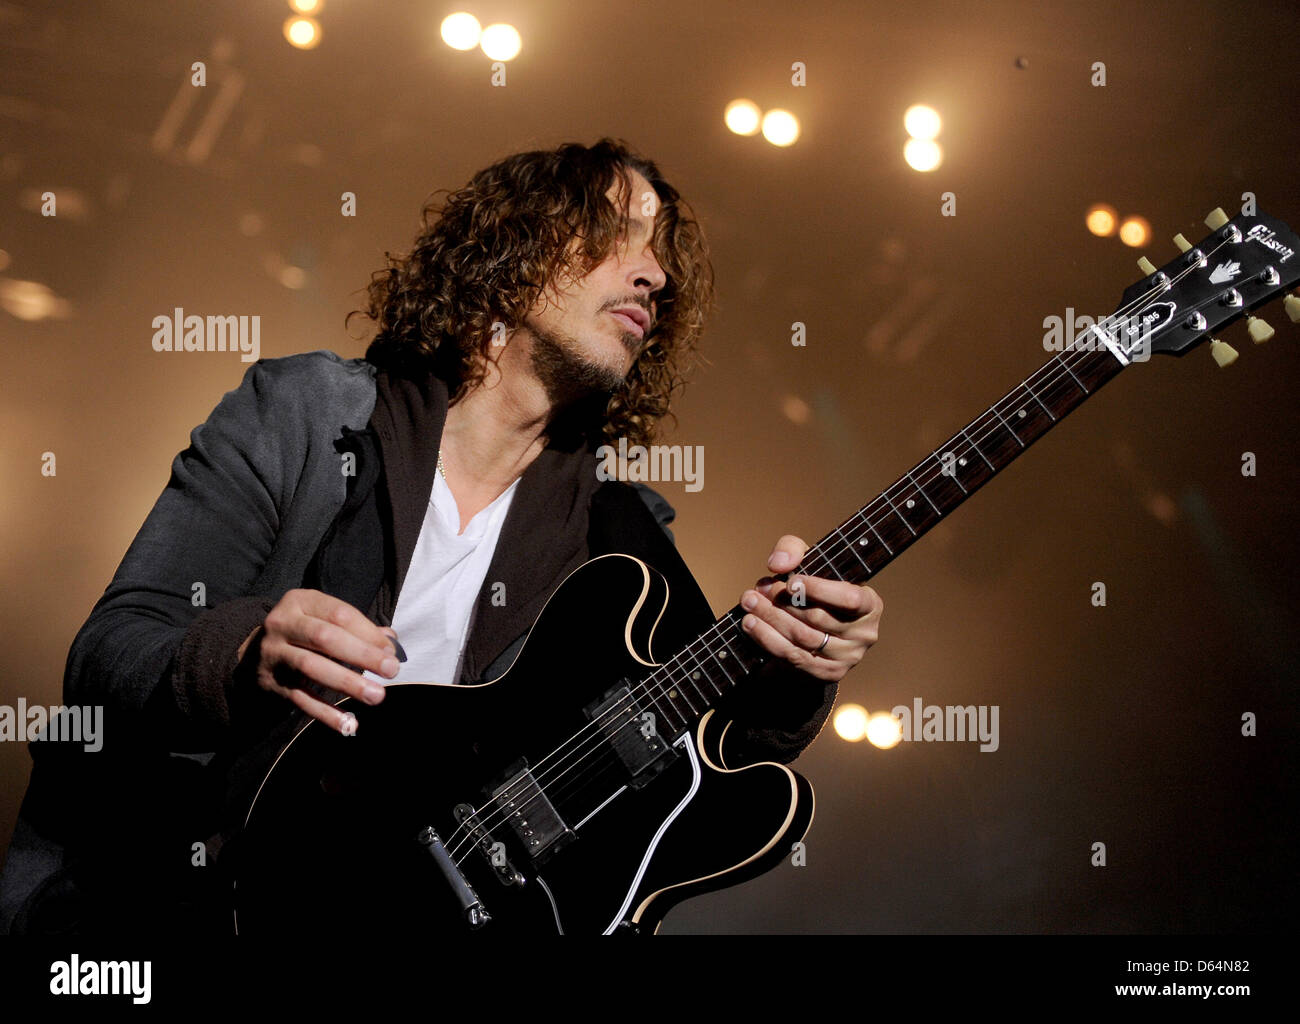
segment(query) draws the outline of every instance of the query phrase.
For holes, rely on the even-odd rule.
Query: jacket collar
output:
[[[576,439],[553,440],[525,471],[517,487],[473,612],[460,677],[474,681],[517,636],[528,630],[560,580],[586,560],[590,504],[599,482],[593,450]],[[391,511],[391,548],[386,551],[390,564],[377,602],[381,622],[390,623],[402,585],[407,574],[431,496],[439,448],[450,396],[445,381],[431,374],[417,379],[381,372],[376,375],[376,403],[371,422],[379,441],[384,469],[384,492]]]

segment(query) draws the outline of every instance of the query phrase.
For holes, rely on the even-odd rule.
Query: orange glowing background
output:
[[[832,14],[765,0],[725,16],[711,5],[666,0],[627,37],[629,14],[595,1],[509,12],[523,45],[498,87],[482,51],[455,52],[439,39],[439,12],[419,3],[322,5],[319,46],[294,50],[281,33],[287,6],[246,1],[208,5],[81,4],[77,13],[0,8],[0,338],[5,360],[0,404],[5,670],[0,701],[58,702],[67,648],[167,480],[171,458],[247,366],[230,354],[155,354],[150,321],[173,310],[260,315],[263,357],[327,348],[359,357],[366,339],[342,325],[384,252],[409,245],[423,199],[512,151],[616,134],[656,160],[699,213],[714,249],[720,306],[668,442],[706,446],[704,489],[659,485],[677,510],[676,541],[718,613],[735,603],[783,532],[813,542],[1043,362],[1044,317],[1110,313],[1145,251],[1158,266],[1175,255],[1173,233],[1200,240],[1204,213],[1252,193],[1270,214],[1299,226],[1292,125],[1297,11],[1279,4],[1265,33],[1207,3],[1117,6],[1122,18],[1074,3],[980,4],[841,5]],[[1282,772],[1296,752],[1298,338],[1277,306],[1265,313],[1280,335],[1262,347],[1228,330],[1243,359],[1220,372],[1205,350],[1132,368],[875,582],[886,603],[880,642],[844,681],[840,697],[876,712],[912,702],[1000,705],[1002,737],[994,754],[956,743],[845,743],[828,727],[797,765],[818,790],[806,863],[688,903],[669,915],[664,932],[1217,931],[1274,927],[1290,915],[1294,785]],[[799,138],[784,148],[728,131],[721,114],[735,97],[798,116]],[[903,161],[902,112],[920,101],[942,113],[943,165],[921,175]],[[0,856],[17,815],[31,762],[22,744],[0,743]],[[1142,251],[1088,232],[1084,216],[1099,201],[1148,221],[1154,237]],[[1115,856],[1102,885],[1088,851],[1099,839]],[[207,63],[207,86],[191,95],[191,62]],[[1258,715],[1259,737],[1240,736],[1242,713]],[[44,192],[58,195],[58,217],[39,215]],[[1088,83],[1095,60],[1107,62],[1107,86]],[[57,477],[41,476],[43,452],[57,453]],[[1107,607],[1089,602],[1093,582],[1107,583]],[[357,216],[340,216],[342,193],[355,194]],[[1243,452],[1256,454],[1257,475],[1242,477]],[[807,65],[806,85],[790,83],[793,61]],[[23,319],[32,300],[55,315]]]

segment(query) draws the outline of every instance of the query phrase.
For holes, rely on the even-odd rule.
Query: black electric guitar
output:
[[[615,554],[590,560],[562,581],[537,619],[510,671],[485,685],[392,684],[379,707],[346,697],[339,703],[359,719],[357,736],[346,738],[318,723],[306,724],[280,752],[247,811],[235,875],[235,926],[240,934],[340,934],[380,937],[456,934],[653,932],[670,907],[691,895],[748,880],[776,866],[805,834],[813,818],[813,789],[799,774],[781,765],[727,766],[718,751],[726,727],[710,709],[769,657],[741,631],[739,605],[677,653],[655,649],[655,630],[670,597],[662,576],[639,559]],[[810,549],[799,568],[812,575],[864,583],[1123,369],[1153,352],[1180,355],[1300,281],[1299,241],[1287,226],[1262,214],[1231,219],[1218,210],[1206,220],[1212,231],[1197,247],[1177,238],[1185,253],[1127,288],[1116,312],[1046,363]],[[1262,342],[1272,329],[1251,317],[1250,336]],[[1215,359],[1225,366],[1236,353],[1213,340]],[[1287,314],[1300,322],[1300,298],[1286,297]]]

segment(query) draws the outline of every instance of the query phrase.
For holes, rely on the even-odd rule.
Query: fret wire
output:
[[[1070,368],[1068,364],[1063,357],[1068,353],[1063,353],[1057,358],[1061,363],[1069,374],[1083,391],[1085,395],[1091,394],[1088,390]]]
[[[662,697],[673,711],[682,721],[681,729],[689,728],[690,718],[670,694],[675,690],[679,695],[683,695],[683,691],[669,673],[662,681]],[[692,714],[694,710],[692,705]],[[687,703],[690,707],[689,700]]]
[[[719,631],[719,635],[732,658],[734,663],[740,665],[742,672],[748,672],[745,668],[743,660],[739,658],[727,639],[727,628],[731,627],[741,632],[736,634],[736,639],[743,634],[743,630],[740,625],[740,621],[731,621]],[[742,609],[742,619],[744,614]]]
[[[698,650],[692,651],[695,661],[699,666],[699,671],[704,673],[712,680],[705,660],[701,655],[706,655],[718,662],[709,646],[712,641],[724,628],[715,623],[711,631],[712,635],[705,634],[695,642],[698,646]],[[718,667],[723,669],[723,676],[727,677],[728,685],[735,686],[737,682],[720,662]],[[718,686],[715,681],[713,686]]]
[[[696,641],[686,647],[683,653],[689,653],[695,665],[695,671],[703,677],[717,692],[717,696],[721,696],[724,691],[718,683],[712,679],[711,675],[707,671],[702,663],[693,651]]]
[[[912,475],[910,469],[906,474],[908,478],[927,501],[939,516],[944,515],[941,511],[923,490]]]
[[[888,489],[881,494],[900,520],[902,520],[914,537],[917,536],[916,531],[912,528],[910,523],[902,515],[894,505],[888,494]]]
[[[686,703],[693,716],[697,717],[701,714],[695,707],[688,694],[682,686],[676,685],[676,681],[670,677],[667,681]]]
[[[666,691],[658,694],[652,694],[648,689],[646,694],[650,694],[650,703],[658,717],[671,726],[674,715],[681,719],[681,725],[673,727],[671,731],[675,732],[686,727],[686,719],[679,709],[674,706]],[[666,713],[660,705],[661,698],[666,705],[671,714]],[[647,679],[648,683],[654,678],[653,674]]]
[[[819,571],[813,570],[811,563],[813,557],[819,558],[826,563],[825,568],[829,569],[839,579],[843,580],[838,574],[828,556],[815,547],[810,549],[805,555],[800,567],[805,572],[810,575],[820,575]]]
[[[832,531],[833,535],[838,536],[841,547],[852,547],[851,543],[849,542],[842,529],[844,524],[839,524]],[[828,557],[828,561],[833,567],[833,561]]]
[[[839,581],[843,581],[844,578],[840,575],[832,562],[823,556],[827,563],[825,568],[829,570],[834,577]],[[819,573],[811,573],[808,575],[819,575]]]
[[[1033,390],[1028,386],[1027,381],[1022,381],[1022,385],[1044,410],[1052,421],[1056,423],[1057,419],[1051,411],[1041,400]]]
[[[676,688],[685,695],[685,682],[688,681],[696,690],[697,695],[707,708],[709,704],[709,699],[701,689],[696,681],[689,679],[689,674],[687,674],[683,682],[677,682]],[[676,682],[673,677],[670,669],[668,681],[670,683]],[[691,706],[693,713],[695,711],[693,703],[687,698],[687,702]]]
[[[723,671],[731,686],[735,687],[735,680],[727,668],[724,661],[721,659],[706,645],[705,650],[713,659]],[[724,625],[718,632],[719,637],[723,635],[722,629],[726,629]]]
[[[966,432],[966,428],[964,426],[960,432],[967,441],[986,463],[995,473],[996,469],[979,448],[974,443]]]
[[[885,548],[892,558],[895,554],[891,546],[886,542],[866,513],[864,508],[858,514],[868,526],[872,532]]]
[[[1018,443],[1022,449],[1026,447],[1023,442],[1000,414],[994,405],[989,408],[995,415],[1005,428],[1013,437]]]
[[[676,716],[682,721],[678,729],[683,730],[689,726],[690,719],[676,703],[671,695],[673,691],[684,696],[684,692],[680,683],[673,677],[671,672],[666,672],[664,678],[655,680],[662,692],[655,698],[657,706],[658,700],[662,699]],[[666,719],[671,725],[671,717]]]
[[[857,560],[861,563],[868,573],[872,572],[870,566],[862,556],[858,553],[857,549],[859,545],[856,541],[846,541],[847,547]]]
[[[962,491],[964,495],[970,494],[961,482],[954,467],[951,477],[957,485]],[[944,472],[943,464],[943,460],[939,457],[937,452],[932,451],[932,454],[938,463],[940,471],[940,475],[949,475]]]

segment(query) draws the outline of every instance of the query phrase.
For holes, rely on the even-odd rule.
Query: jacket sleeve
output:
[[[838,683],[824,683],[797,670],[785,662],[773,660],[766,663],[752,678],[719,702],[717,712],[720,717],[731,721],[722,737],[721,752],[726,767],[733,768],[762,761],[792,762],[816,738],[830,714],[838,691]],[[667,525],[675,519],[675,510],[664,497],[643,483],[633,483],[638,493],[674,546],[676,541]]]
[[[792,762],[810,745],[820,732],[831,712],[838,690],[838,683],[821,681],[799,671],[783,661],[772,660],[766,663],[756,674],[718,706],[719,714],[732,720],[723,737],[720,750],[725,767],[732,768],[761,761]]]
[[[286,408],[272,401],[280,368],[261,360],[248,369],[239,387],[225,395],[206,421],[191,432],[191,444],[174,459],[168,483],[126,553],[113,578],[71,645],[64,678],[64,700],[71,704],[103,704],[110,714],[138,714],[165,734],[158,737],[173,750],[211,750],[229,723],[229,699],[238,646],[263,620],[280,596],[253,592],[272,550],[298,474],[289,464],[293,431],[302,425],[284,421]]]

